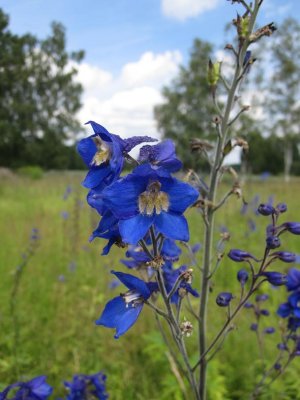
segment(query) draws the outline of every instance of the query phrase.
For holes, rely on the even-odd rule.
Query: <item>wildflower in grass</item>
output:
[[[231,292],[223,292],[217,295],[216,301],[217,305],[221,307],[225,307],[229,306],[229,305],[231,301],[234,297]]]
[[[0,400],[7,400],[11,399],[16,400],[47,400],[51,394],[53,390],[51,386],[46,382],[46,376],[39,376],[27,382],[18,382],[11,385],[7,387],[4,391],[0,393]],[[11,397],[12,392],[14,397]]]
[[[100,317],[96,322],[97,325],[102,325],[107,327],[116,329],[116,333],[114,337],[117,339],[127,331],[136,321],[141,312],[145,302],[150,297],[153,292],[158,290],[157,284],[153,282],[146,282],[132,275],[120,272],[111,271],[129,290],[121,295],[116,297],[107,303],[103,312]]]
[[[182,215],[186,208],[193,204],[198,197],[198,193],[193,187],[186,183],[183,183],[172,177],[161,177],[154,172],[144,176],[133,173],[115,182],[104,190],[102,194],[105,205],[111,210],[115,217],[119,219],[119,226],[121,237],[125,243],[135,244],[146,235],[149,228],[153,225],[157,231],[162,233],[168,238],[185,241],[189,241],[189,234],[187,222],[184,216]]]
[[[181,297],[186,294],[190,293],[193,297],[199,297],[199,293],[194,289],[192,288],[191,283],[191,274],[187,274],[187,280],[184,276],[184,273],[188,271],[188,267],[184,265],[176,269],[170,268],[163,268],[164,283],[168,293],[170,293],[179,277],[181,276],[183,278],[180,282],[177,289],[174,293],[171,298],[171,302],[178,305]]]
[[[137,145],[144,142],[152,142],[157,140],[146,136],[122,139],[117,135],[109,133],[107,129],[93,121],[89,121],[94,131],[94,134],[87,138],[82,139],[77,145],[77,149],[83,160],[89,169],[89,171],[83,183],[84,186],[91,189],[98,187],[102,184],[110,184],[113,180],[118,178],[122,170],[124,162],[124,156]]]
[[[92,399],[105,400],[109,397],[106,391],[106,376],[101,372],[91,375],[84,375],[82,374],[78,375],[74,375],[72,382],[63,382],[68,391],[67,400],[77,400]]]
[[[279,272],[274,271],[270,272],[272,271],[268,272],[265,272],[261,274],[262,276],[266,277],[267,281],[273,285],[276,286],[280,286],[286,284],[287,280],[287,275]]]

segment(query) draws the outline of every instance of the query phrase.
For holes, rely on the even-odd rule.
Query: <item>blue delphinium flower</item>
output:
[[[114,337],[117,339],[127,331],[136,321],[144,305],[144,302],[150,297],[153,292],[158,290],[157,283],[151,282],[147,283],[140,279],[132,275],[120,272],[111,271],[129,290],[129,291],[116,297],[107,303],[103,312],[100,317],[96,322],[97,325],[102,325],[107,327],[116,329],[116,333]]]
[[[266,245],[268,249],[274,249],[280,247],[281,243],[279,238],[280,237],[271,235],[266,238]]]
[[[11,385],[7,387],[4,391],[0,393],[0,400],[12,399],[9,393],[12,389],[14,391],[14,395],[13,400],[47,400],[51,394],[53,390],[51,386],[46,382],[46,376],[39,376],[27,382],[18,382]]]
[[[143,176],[133,173],[115,182],[104,190],[102,194],[104,203],[119,220],[119,226],[121,237],[125,243],[135,244],[146,235],[149,228],[153,225],[157,231],[162,233],[168,238],[185,241],[189,241],[189,234],[187,222],[182,213],[198,199],[198,193],[190,184],[183,183],[172,177],[162,177],[153,172],[151,174]]]
[[[68,390],[67,400],[76,400],[93,399],[104,400],[108,399],[108,395],[106,391],[106,376],[101,372],[91,375],[84,375],[82,374],[78,375],[74,375],[72,382],[64,382],[65,386]]]
[[[126,139],[122,139],[117,135],[109,133],[107,129],[93,121],[89,121],[94,131],[94,134],[87,138],[82,139],[77,145],[77,149],[83,160],[89,169],[89,171],[83,183],[84,186],[91,189],[97,187],[103,183],[110,184],[113,180],[118,178],[122,170],[124,162],[124,156],[137,145],[144,142],[152,142],[157,140],[146,136],[130,138]]]

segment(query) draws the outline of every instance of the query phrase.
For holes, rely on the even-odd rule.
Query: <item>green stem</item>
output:
[[[199,391],[201,400],[206,400],[206,383],[207,361],[205,354],[207,354],[206,336],[207,328],[207,307],[209,291],[210,267],[212,252],[214,225],[214,210],[210,207],[207,211],[207,223],[205,228],[204,249],[204,261],[201,290],[201,297],[199,311],[199,349],[201,357],[199,384]],[[211,171],[210,182],[208,197],[209,204],[215,204],[219,175],[219,171],[224,158],[223,149],[228,135],[229,121],[231,111],[235,101],[235,97],[243,71],[243,62],[250,39],[246,38],[239,50],[234,75],[228,94],[227,101],[225,107],[224,113],[221,117],[220,133],[218,140],[214,163],[213,167]],[[259,8],[259,4],[257,0],[250,18],[248,38],[253,29],[256,18]]]

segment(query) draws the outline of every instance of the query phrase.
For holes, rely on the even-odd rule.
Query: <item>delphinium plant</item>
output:
[[[121,294],[108,301],[95,324],[115,329],[115,339],[120,338],[135,324],[144,307],[150,307],[154,312],[157,323],[176,368],[189,384],[191,394],[188,398],[205,400],[207,396],[207,365],[218,353],[232,327],[232,322],[241,311],[248,312],[251,307],[254,311],[254,319],[251,329],[256,333],[261,347],[262,335],[272,335],[274,327],[266,327],[262,333],[259,320],[269,313],[261,305],[266,296],[256,294],[262,283],[267,282],[274,287],[288,284],[288,289],[294,291],[287,303],[281,306],[278,312],[281,317],[288,317],[288,326],[282,333],[282,343],[278,344],[279,355],[271,369],[276,371],[274,377],[266,365],[263,379],[254,386],[252,397],[256,398],[264,386],[280,375],[299,351],[299,340],[296,333],[299,326],[298,273],[292,270],[288,275],[272,270],[272,264],[276,261],[287,263],[295,261],[295,254],[277,249],[280,247],[280,236],[285,233],[300,234],[300,223],[284,222],[278,225],[279,218],[286,210],[286,205],[281,203],[274,207],[269,203],[259,205],[257,212],[270,220],[266,232],[266,238],[260,254],[253,254],[245,250],[231,249],[227,255],[232,262],[242,264],[242,268],[237,271],[239,293],[224,291],[215,295],[215,307],[224,308],[225,321],[213,339],[209,343],[207,338],[209,325],[208,306],[212,280],[220,267],[224,254],[224,244],[229,238],[228,231],[224,231],[218,244],[214,244],[215,216],[233,194],[242,199],[242,192],[237,173],[231,168],[222,166],[225,157],[236,145],[247,151],[248,143],[240,137],[234,137],[233,125],[249,107],[242,104],[241,90],[247,75],[255,60],[251,45],[261,40],[267,40],[276,29],[273,23],[257,28],[254,23],[264,0],[232,0],[243,12],[233,20],[237,35],[235,43],[226,45],[226,49],[233,59],[234,67],[232,76],[227,77],[223,75],[221,62],[208,62],[208,79],[216,112],[212,119],[216,132],[214,145],[197,138],[192,143],[193,150],[199,150],[209,159],[210,167],[209,183],[207,184],[194,172],[188,173],[189,181],[182,182],[174,176],[183,167],[176,155],[174,144],[169,139],[155,144],[150,137],[136,137],[122,139],[94,121],[89,122],[94,132],[90,137],[80,140],[78,150],[89,170],[83,184],[89,191],[87,198],[88,204],[98,212],[101,217],[98,228],[91,234],[91,239],[100,238],[106,241],[101,255],[107,255],[113,245],[126,249],[126,258],[121,262],[131,269],[130,273],[115,270],[111,273],[122,283],[124,288]],[[181,255],[180,243],[190,250],[191,259],[194,255],[189,242],[189,226],[184,214],[189,207],[197,207],[202,217],[204,230],[203,259],[201,265],[195,264],[201,275],[200,291],[196,290],[192,282],[194,273],[190,265],[175,266]],[[196,363],[187,350],[186,341],[192,334],[195,324],[198,324],[198,355]],[[228,172],[235,179],[232,187],[221,197],[218,192],[221,177]],[[136,160],[129,153],[134,147],[145,142],[151,143],[142,145]],[[187,320],[182,314],[183,304],[189,310],[192,320]],[[124,164],[127,160],[132,169],[128,174],[123,173]],[[290,281],[296,281],[295,286]]]

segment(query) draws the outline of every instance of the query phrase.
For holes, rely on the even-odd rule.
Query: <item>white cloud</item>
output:
[[[216,8],[220,4],[220,0],[162,0],[162,3],[161,3],[163,14],[168,17],[183,21],[189,18],[194,17],[209,10]]]
[[[173,77],[177,74],[179,64],[182,59],[181,53],[177,51],[171,52],[170,51],[160,54],[155,54],[151,52],[147,52],[142,55],[139,60],[124,65],[119,75],[113,76],[108,72],[98,67],[87,64],[79,65],[79,70],[78,79],[84,87],[83,106],[79,113],[79,119],[83,125],[87,120],[94,120],[105,126],[109,131],[118,134],[123,137],[138,135],[151,135],[155,137],[159,137],[153,115],[153,110],[154,106],[162,102],[161,89],[163,85],[168,84]]]

